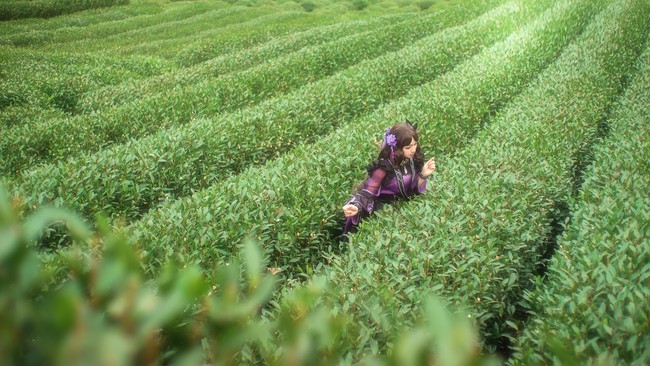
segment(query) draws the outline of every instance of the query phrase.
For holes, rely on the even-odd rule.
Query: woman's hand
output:
[[[435,158],[430,158],[424,165],[422,169],[421,174],[427,177],[435,171],[436,167]]]
[[[346,204],[348,205],[343,206],[343,209],[345,217],[348,217],[357,215],[358,211],[359,210],[357,206],[350,204]]]

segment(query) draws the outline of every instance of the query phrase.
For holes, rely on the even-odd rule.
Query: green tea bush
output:
[[[52,98],[42,90],[64,74],[66,79],[70,79],[68,73],[72,74],[75,80],[82,79],[94,85],[83,85],[74,89],[77,94],[84,93],[76,98],[74,113],[96,112],[101,108],[113,107],[128,101],[133,101],[150,93],[154,94],[165,88],[178,88],[182,85],[199,82],[207,77],[247,68],[305,45],[305,42],[316,44],[328,41],[333,37],[337,38],[375,27],[383,21],[386,25],[399,17],[383,17],[370,22],[352,22],[338,23],[344,26],[328,27],[320,32],[321,28],[300,36],[293,35],[261,47],[246,50],[234,55],[223,56],[213,61],[191,69],[175,69],[160,76],[143,81],[141,77],[130,72],[134,71],[151,76],[160,74],[164,66],[168,72],[169,61],[134,55],[126,57],[82,57],[59,52],[49,54],[40,52],[11,50],[8,54],[7,69],[14,69],[8,80],[3,82],[4,93],[0,97],[13,105],[23,104],[40,105],[44,108],[50,108]],[[246,29],[251,32],[267,33],[273,34],[272,28],[280,27],[273,22],[278,19],[269,19],[268,29],[262,30],[249,24]],[[35,123],[43,118],[37,115],[36,121],[30,113],[24,116],[22,124]],[[302,27],[314,26],[314,18],[309,22],[302,21]],[[34,69],[43,70],[43,76]],[[97,84],[106,86],[97,90]],[[114,68],[118,73],[110,73]],[[347,32],[342,31],[345,26]]]
[[[19,46],[29,45],[37,47],[46,45],[50,43],[63,43],[86,39],[100,39],[120,33],[148,27],[170,21],[178,20],[190,17],[200,13],[215,9],[215,5],[223,7],[223,3],[215,2],[195,2],[180,4],[158,4],[149,2],[132,4],[126,7],[119,7],[103,10],[96,14],[83,13],[66,15],[47,20],[33,19],[0,23],[0,44]]]
[[[1,187],[0,190],[0,360],[3,365],[141,364],[203,365],[207,364],[230,365],[240,364],[293,365],[340,364],[346,360],[346,350],[354,345],[355,329],[344,316],[338,315],[320,295],[326,291],[336,292],[334,287],[321,281],[287,296],[274,321],[268,321],[261,316],[278,281],[265,271],[265,260],[253,242],[242,244],[239,257],[228,264],[215,268],[213,276],[205,277],[194,267],[179,267],[169,263],[164,273],[154,279],[146,279],[139,266],[139,253],[128,244],[128,239],[110,230],[108,223],[98,219],[98,232],[91,232],[76,215],[60,209],[42,208],[25,218]],[[368,361],[385,365],[414,365],[424,360],[428,362],[463,365],[486,364],[476,353],[476,332],[469,323],[450,314],[440,302],[430,299],[421,324],[411,329],[401,328],[395,354]],[[46,254],[38,252],[33,244],[42,231],[54,222],[63,222],[76,240],[74,246],[58,253]]]
[[[647,347],[650,342],[649,320],[650,308],[650,233],[648,209],[650,200],[647,194],[650,188],[649,165],[650,147],[648,143],[650,114],[647,107],[650,103],[650,49],[647,48],[640,60],[640,67],[625,95],[619,102],[611,118],[606,121],[605,144],[597,147],[580,193],[571,203],[571,219],[559,241],[557,250],[549,264],[547,274],[526,297],[531,319],[519,338],[511,364],[520,365],[561,363],[568,364],[617,364],[640,365],[650,363],[650,352]]]
[[[347,9],[337,10],[327,9],[328,2],[316,3],[317,10],[310,12],[305,12],[302,5],[292,2],[288,2],[284,4],[294,4],[294,8],[283,8],[276,4],[272,5],[277,12],[242,23],[219,29],[204,30],[197,34],[191,34],[185,37],[168,40],[161,40],[154,43],[149,42],[133,46],[120,47],[119,51],[128,54],[132,52],[160,55],[175,60],[180,66],[190,66],[229,52],[271,41],[278,37],[289,35],[316,27],[342,21],[366,19],[378,16],[392,16],[399,15],[398,13],[380,9],[376,11],[356,12],[346,12]],[[467,4],[456,6],[457,10],[461,11]],[[478,5],[482,7],[487,4],[483,3]],[[272,26],[262,28],[266,24]],[[407,12],[401,10],[402,15]]]
[[[305,1],[301,3],[301,6],[306,10],[304,11],[310,12],[317,8],[317,5],[313,2],[309,1]]]
[[[126,37],[117,36],[89,46],[84,42],[68,43],[66,47],[103,52],[107,51],[127,55],[132,54],[157,55],[175,61],[180,52],[195,45],[202,44],[206,40],[225,40],[224,47],[214,51],[224,53],[232,49],[239,49],[252,46],[271,39],[273,34],[266,35],[262,32],[257,32],[252,28],[277,23],[276,31],[277,35],[283,35],[292,31],[292,24],[307,16],[304,12],[298,13],[283,12],[274,7],[252,8],[238,6],[215,10],[212,19],[199,15],[200,20],[192,18],[174,26],[172,21],[154,28],[162,27],[160,36],[154,37],[147,32],[133,32]],[[282,27],[282,23],[288,23],[287,27]]]
[[[5,129],[26,123],[26,118],[30,121],[43,121],[55,118],[65,118],[66,114],[62,110],[51,108],[43,109],[37,106],[31,105],[7,105],[0,112],[0,133],[4,133]]]
[[[181,49],[173,56],[173,60],[180,66],[185,67],[196,65],[213,59],[219,56],[224,56],[242,50],[262,45],[269,42],[274,42],[280,37],[284,38],[324,26],[338,23],[341,17],[337,14],[333,15],[308,14],[303,11],[281,11],[253,19],[247,22],[203,33],[198,42],[194,41]]]
[[[353,323],[366,325],[364,341],[360,342],[357,349],[361,354],[372,347],[372,341],[380,343],[378,350],[390,348],[390,330],[397,324],[407,324],[422,295],[432,290],[453,307],[466,309],[479,327],[487,351],[505,347],[522,325],[516,315],[525,290],[531,288],[533,279],[553,234],[553,221],[562,219],[561,205],[572,195],[577,172],[572,170],[585,146],[593,144],[598,133],[599,121],[612,105],[621,88],[621,81],[631,69],[645,42],[649,6],[643,2],[621,1],[609,7],[590,24],[577,43],[568,47],[558,60],[541,75],[535,85],[519,96],[462,152],[453,154],[441,164],[436,178],[429,187],[430,193],[411,202],[392,207],[364,223],[357,234],[352,236],[346,253],[340,257],[333,257],[327,275],[331,282],[346,286],[351,291],[340,299],[341,310],[355,318]],[[349,293],[375,303],[377,307],[353,307]]]
[[[35,32],[28,32],[8,37],[2,42],[18,46],[23,45],[38,45],[40,49],[52,51],[64,48],[69,51],[77,51],[94,52],[109,51],[115,53],[121,46],[133,46],[159,40],[184,37],[193,33],[197,34],[208,29],[244,22],[258,17],[276,12],[274,8],[252,9],[241,7],[225,7],[221,5],[205,5],[201,7],[188,7],[185,13],[177,12],[175,17],[162,15],[156,15],[152,20],[144,19],[142,24],[136,23],[140,26],[134,26],[133,20],[117,25],[116,30],[102,30],[106,35],[96,35],[91,32],[86,36],[82,31],[80,35],[75,35],[76,28],[62,28],[51,33],[47,31]]]
[[[218,121],[204,120],[193,123],[187,128],[163,133],[97,154],[82,157],[66,164],[44,166],[25,175],[21,195],[38,199],[28,199],[29,205],[37,205],[45,201],[56,201],[56,205],[67,205],[90,215],[95,212],[103,211],[113,216],[118,214],[131,221],[162,200],[188,195],[232,174],[275,157],[288,150],[303,140],[312,141],[315,136],[322,135],[389,100],[403,95],[414,86],[424,83],[452,67],[484,46],[504,37],[517,27],[518,23],[536,14],[532,9],[518,14],[508,5],[491,12],[464,26],[451,28],[398,52],[360,64],[333,77],[293,93],[289,96],[269,101],[256,108],[228,115]]]
[[[118,85],[127,80],[134,83],[139,82],[148,77],[170,71],[172,67],[171,63],[152,58],[139,56],[119,57],[92,55],[81,55],[59,52],[46,54],[41,52],[27,51],[19,49],[0,50],[0,66],[13,71],[0,80],[0,100],[3,106],[33,106],[45,109],[56,108],[68,113],[75,114],[80,108],[83,94],[108,85]],[[26,117],[23,124],[31,124],[35,121]]]
[[[191,23],[183,26],[191,29],[181,34],[174,33],[170,36],[153,41],[137,42],[131,42],[124,44],[117,43],[113,46],[118,53],[129,54],[133,53],[157,55],[173,61],[181,67],[186,67],[208,60],[213,57],[255,46],[279,37],[323,24],[332,23],[328,19],[317,16],[312,16],[302,11],[298,12],[280,11],[274,8],[274,12],[263,12],[255,17],[247,12],[247,8],[243,8],[239,20],[228,18],[229,24],[222,26],[215,26],[211,23],[197,26]],[[188,50],[202,50],[201,54],[204,58],[187,60],[187,55],[196,56]],[[215,47],[202,48],[206,43],[216,45]]]
[[[261,168],[256,167],[181,201],[167,204],[157,210],[150,212],[132,227],[149,259],[144,261],[154,269],[159,266],[156,262],[167,256],[190,262],[200,261],[208,268],[213,262],[220,263],[232,255],[232,246],[241,237],[250,235],[260,240],[273,265],[280,268],[288,279],[295,280],[301,274],[310,274],[313,268],[323,263],[330,252],[337,249],[336,241],[342,229],[340,206],[349,196],[352,185],[361,178],[362,167],[376,157],[377,149],[370,143],[374,131],[377,135],[384,129],[387,121],[402,117],[413,118],[421,126],[422,142],[430,141],[437,153],[451,154],[469,141],[489,114],[512,97],[551,60],[581,27],[594,11],[594,7],[582,5],[563,12],[558,11],[548,20],[538,20],[505,40],[498,43],[446,74],[373,113],[354,120],[347,126],[316,142],[300,144],[295,150]],[[557,38],[555,29],[567,25],[567,35]],[[498,23],[494,18],[485,16],[482,21],[486,24]],[[453,34],[466,38],[461,32],[454,30]],[[173,243],[185,243],[180,248]]]
[[[45,30],[54,31],[58,29],[69,27],[77,27],[79,30],[91,28],[102,23],[119,22],[135,16],[142,16],[154,14],[158,14],[165,9],[160,3],[154,4],[130,3],[129,6],[105,8],[63,15],[53,18],[44,19],[38,18],[28,18],[0,23],[0,38],[15,35],[22,33]]]
[[[55,161],[82,151],[95,151],[112,143],[123,142],[166,128],[183,125],[196,117],[208,117],[227,111],[258,103],[269,97],[326,77],[367,59],[400,49],[405,45],[448,26],[455,25],[463,20],[464,12],[453,12],[421,18],[411,23],[394,25],[358,35],[354,35],[313,47],[306,48],[248,70],[219,78],[209,79],[195,85],[190,85],[179,90],[162,90],[160,94],[99,115],[52,121],[41,125],[31,125],[27,128],[16,128],[0,141],[0,152],[6,156],[0,169],[5,174],[20,173],[24,168],[43,162]],[[296,112],[285,109],[281,112],[287,116]],[[236,129],[241,130],[243,124],[239,123]],[[263,113],[271,113],[267,108]],[[288,103],[286,96],[283,103]]]
[[[203,81],[206,79],[248,69],[276,58],[281,57],[306,47],[324,43],[351,35],[369,31],[380,26],[404,21],[407,17],[399,14],[392,16],[384,16],[362,21],[338,22],[330,26],[323,26],[277,38],[254,47],[245,48],[241,50],[227,53],[190,67],[178,69],[166,74],[148,80],[122,84],[101,89],[85,95],[80,107],[83,113],[96,113],[109,108],[114,108],[125,103],[158,93],[163,88],[175,88]]]
[[[361,10],[365,9],[369,5],[367,1],[365,0],[352,0],[351,3],[354,9],[357,10]]]
[[[41,18],[48,18],[60,15],[89,9],[106,7],[129,4],[129,0],[59,0],[55,1],[51,0],[25,0],[21,1],[5,1],[0,4],[0,20],[3,21],[24,18],[30,18],[34,17]]]
[[[426,0],[424,1],[420,1],[415,4],[423,11],[429,8],[436,3],[432,0]]]

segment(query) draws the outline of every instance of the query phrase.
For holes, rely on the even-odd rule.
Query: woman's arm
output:
[[[426,191],[426,185],[427,179],[420,176],[418,176],[417,184],[418,190],[422,194],[425,189]]]
[[[423,186],[426,182],[427,178],[435,171],[436,167],[435,158],[430,158],[424,165],[421,172],[418,174],[417,185],[418,189],[421,191],[419,188]]]
[[[344,207],[344,213],[348,216],[355,216],[359,214],[359,210],[365,210],[368,214],[373,213],[375,202],[381,191],[381,184],[387,173],[383,168],[376,168],[364,183],[364,188],[360,189],[348,203]],[[360,209],[355,212],[349,205],[353,205]]]

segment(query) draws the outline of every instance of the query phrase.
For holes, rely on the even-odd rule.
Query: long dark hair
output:
[[[388,129],[385,135],[394,134],[396,139],[397,145],[393,148],[394,152],[394,162],[391,158],[391,147],[384,143],[380,144],[380,151],[377,160],[370,163],[367,167],[368,175],[372,175],[373,171],[379,167],[387,171],[387,175],[385,179],[389,179],[395,176],[395,169],[398,169],[408,162],[404,157],[402,149],[410,144],[413,139],[418,143],[413,159],[415,171],[414,173],[418,173],[422,170],[424,163],[424,154],[421,149],[418,140],[417,127],[407,120],[405,122],[396,124]],[[354,187],[354,192],[364,188],[364,182],[357,183]]]
[[[397,144],[394,148],[394,159],[391,160],[391,147],[384,141],[379,152],[378,159],[385,159],[391,161],[392,165],[396,167],[402,166],[406,161],[403,152],[403,148],[411,144],[412,140],[415,140],[418,144],[413,159],[414,165],[417,173],[422,170],[424,163],[424,155],[419,144],[417,131],[416,127],[410,121],[406,120],[406,122],[396,124],[386,131],[386,135],[392,134],[395,136]]]

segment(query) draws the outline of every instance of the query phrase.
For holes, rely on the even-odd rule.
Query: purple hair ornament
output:
[[[387,128],[385,133],[384,136],[384,143],[391,147],[391,153],[390,158],[393,162],[394,160],[394,148],[397,144],[397,140],[395,135],[393,134],[389,134],[391,128]]]

